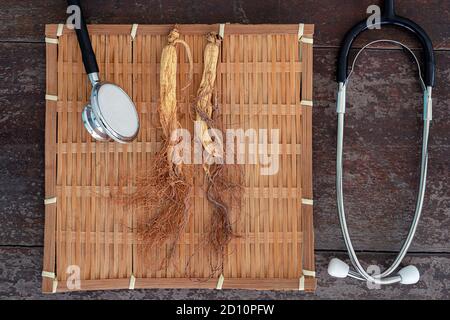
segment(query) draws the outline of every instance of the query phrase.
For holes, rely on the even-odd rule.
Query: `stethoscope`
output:
[[[413,51],[400,42],[391,40],[377,40],[366,45],[358,52],[352,66],[351,71],[347,74],[349,52],[355,39],[363,32],[369,28],[367,21],[363,21],[356,25],[347,33],[339,54],[337,79],[339,87],[337,101],[337,112],[338,116],[336,176],[337,202],[339,217],[344,240],[350,259],[355,271],[351,270],[348,264],[336,258],[331,260],[328,267],[328,272],[332,277],[343,278],[348,277],[381,285],[397,283],[406,284],[416,284],[420,278],[420,274],[417,268],[412,265],[403,268],[393,275],[401,263],[409,248],[415,234],[422,211],[426,184],[428,157],[428,142],[430,125],[432,118],[432,90],[435,80],[435,62],[433,48],[431,40],[422,28],[412,21],[395,15],[394,0],[385,0],[384,14],[376,25],[396,25],[411,31],[422,44],[425,60],[423,75],[419,62]],[[400,251],[392,265],[379,275],[371,275],[366,272],[359,261],[350,238],[345,215],[343,196],[343,150],[344,122],[346,102],[346,89],[358,58],[362,52],[373,44],[379,42],[388,42],[402,47],[412,54],[419,69],[419,76],[424,94],[424,99],[423,122],[424,120],[421,163],[420,184],[414,217],[407,237]]]
[[[69,7],[73,5],[78,7],[79,17],[75,17],[79,22],[80,28],[76,28],[77,37],[81,51],[83,61],[87,74],[92,86],[90,102],[82,111],[82,118],[84,126],[94,139],[101,141],[106,141],[113,140],[120,143],[129,143],[135,139],[139,130],[139,118],[134,104],[132,100],[124,90],[115,84],[100,81],[98,64],[92,46],[85,20],[79,0],[68,0]]]

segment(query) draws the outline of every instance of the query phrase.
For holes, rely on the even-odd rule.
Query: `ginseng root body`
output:
[[[144,174],[138,178],[136,191],[133,198],[138,207],[142,209],[143,215],[139,220],[137,227],[138,234],[146,246],[157,247],[168,246],[168,252],[165,260],[160,262],[167,262],[172,256],[175,250],[177,242],[183,233],[189,220],[191,202],[193,186],[191,170],[182,164],[174,161],[174,145],[180,141],[172,141],[172,135],[179,127],[176,91],[177,57],[176,45],[181,44],[185,47],[190,63],[190,77],[187,84],[191,84],[193,65],[189,47],[184,41],[179,39],[180,34],[176,28],[169,34],[167,44],[162,51],[160,77],[160,102],[159,113],[163,136],[162,147],[156,154],[149,169],[144,170]]]

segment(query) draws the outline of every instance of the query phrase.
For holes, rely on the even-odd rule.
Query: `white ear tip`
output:
[[[401,269],[398,273],[398,274],[401,278],[400,284],[410,285],[415,284],[420,280],[420,274],[418,270],[415,266],[411,265]]]
[[[329,263],[328,268],[328,274],[333,277],[340,278],[345,278],[348,276],[349,270],[350,268],[348,264],[337,258],[333,258]]]

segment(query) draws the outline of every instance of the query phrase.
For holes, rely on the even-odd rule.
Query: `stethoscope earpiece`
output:
[[[360,279],[356,275],[352,276],[349,265],[343,261],[337,258],[333,258],[329,263],[328,268],[328,273],[331,277],[344,279],[351,275],[353,278]],[[420,274],[418,268],[412,265],[409,265],[399,270],[398,274],[397,279],[400,284],[407,285],[412,285],[417,283],[420,279]],[[374,277],[375,281],[380,280],[380,278]]]
[[[348,264],[341,260],[337,258],[333,258],[329,263],[328,268],[328,274],[333,277],[338,278],[347,278],[350,268]]]
[[[398,274],[401,278],[402,279],[399,283],[406,285],[412,285],[418,283],[420,279],[420,275],[419,271],[416,266],[410,265],[399,270]]]

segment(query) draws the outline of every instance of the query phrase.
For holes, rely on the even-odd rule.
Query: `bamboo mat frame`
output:
[[[89,137],[81,122],[81,111],[89,97],[89,88],[74,32],[60,25],[46,25],[46,66],[45,203],[45,229],[42,291],[48,293],[75,290],[103,290],[159,288],[246,289],[255,290],[297,290],[314,291],[316,286],[314,258],[312,171],[312,141],[313,25],[248,25],[226,24],[217,83],[225,128],[235,125],[256,128],[279,128],[281,133],[280,173],[270,178],[254,175],[259,166],[244,165],[245,187],[242,216],[234,220],[234,227],[242,237],[231,241],[225,258],[223,274],[210,279],[204,257],[208,253],[199,248],[188,279],[177,268],[169,267],[164,270],[153,270],[144,263],[142,245],[135,238],[130,226],[135,226],[133,215],[139,209],[113,205],[111,196],[117,188],[117,182],[124,175],[132,180],[136,175],[136,168],[146,164],[159,146],[157,105],[159,96],[158,61],[166,36],[174,25],[139,25],[134,40],[131,36],[133,25],[90,25],[89,29],[99,63],[101,78],[119,84],[131,95],[137,106],[142,126],[137,140],[129,145],[96,142]],[[208,206],[198,183],[195,194],[193,218],[178,248],[177,263],[182,266],[195,248],[204,224],[208,222]],[[178,25],[181,35],[192,47],[194,58],[194,83],[189,90],[194,96],[201,78],[204,35],[212,31],[219,32],[219,24],[211,25]],[[81,287],[68,289],[68,265],[80,265]],[[179,94],[179,104],[184,113],[180,121],[184,127],[192,129],[188,115],[189,97]],[[188,69],[185,55],[179,54],[179,88]],[[149,254],[156,258],[165,254],[163,249]]]

